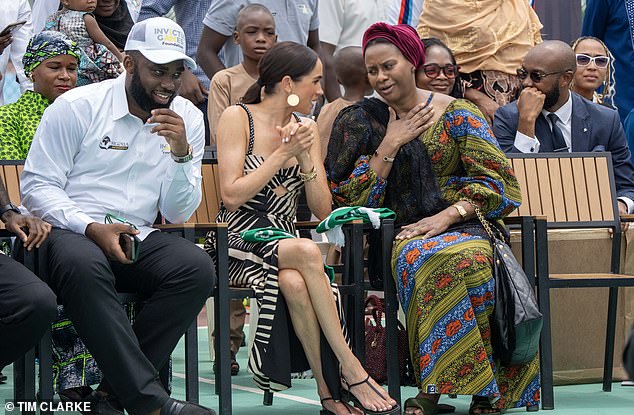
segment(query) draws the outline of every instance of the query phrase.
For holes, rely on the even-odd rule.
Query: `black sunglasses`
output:
[[[435,63],[432,63],[423,65],[423,70],[426,76],[433,79],[437,78],[440,74],[441,70],[447,78],[452,79],[456,77],[459,68],[458,65],[448,64],[441,66]]]
[[[542,81],[545,77],[553,75],[568,72],[570,70],[566,70],[548,73],[544,73],[537,71],[528,71],[523,67],[517,69],[517,75],[519,79],[523,81],[530,76],[530,78],[533,82],[538,83]]]

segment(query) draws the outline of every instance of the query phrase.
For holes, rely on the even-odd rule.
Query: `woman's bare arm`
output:
[[[302,163],[300,161],[300,167],[303,173],[309,173],[314,167],[317,177],[313,180],[305,182],[305,188],[308,205],[311,211],[319,220],[323,220],[332,211],[332,197],[329,189],[324,166],[322,159],[319,135],[317,125],[313,120],[307,119],[302,119],[302,123],[308,126],[312,129],[314,136],[314,140],[309,152],[309,159]]]

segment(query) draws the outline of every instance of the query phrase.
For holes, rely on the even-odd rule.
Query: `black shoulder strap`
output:
[[[246,112],[248,117],[249,125],[249,142],[247,151],[247,155],[251,154],[253,150],[254,140],[254,123],[252,115],[248,107],[243,103],[236,104],[243,108]]]

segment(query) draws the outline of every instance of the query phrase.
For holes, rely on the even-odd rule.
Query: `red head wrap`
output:
[[[405,24],[391,25],[383,22],[379,22],[372,25],[365,31],[362,43],[364,56],[367,45],[370,41],[377,39],[385,39],[398,48],[407,60],[414,65],[416,69],[420,68],[424,63],[425,59],[425,52],[424,47],[415,29],[410,26]]]

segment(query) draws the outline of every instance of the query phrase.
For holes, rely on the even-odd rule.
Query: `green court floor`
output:
[[[307,379],[294,380],[292,388],[282,393],[275,394],[273,406],[266,407],[262,405],[263,394],[254,384],[245,369],[247,356],[246,348],[241,348],[238,357],[241,368],[239,375],[232,377],[233,391],[233,415],[288,415],[319,414],[320,407],[314,381]],[[600,384],[555,387],[555,410],[539,412],[548,415],[634,415],[634,387],[624,387],[615,382],[611,393],[602,392]],[[207,329],[200,327],[199,332],[199,349],[200,391],[201,403],[214,409],[218,410],[218,399],[214,392],[214,377],[207,344]],[[174,386],[173,396],[184,400],[184,358],[182,340],[173,356]],[[456,414],[467,414],[470,399],[466,397],[451,399],[443,397],[442,401],[456,406]],[[12,397],[12,386],[9,382],[0,386],[0,401],[4,402]],[[402,390],[403,399],[416,395],[416,389],[405,386]],[[511,414],[520,414],[525,412],[522,408],[505,412]],[[11,380],[12,368],[7,367],[3,371]],[[5,412],[13,415],[17,412]]]

